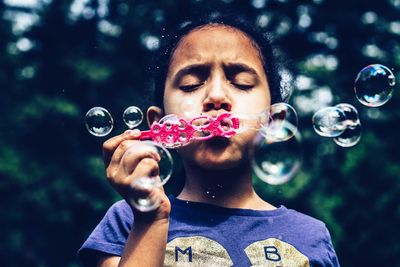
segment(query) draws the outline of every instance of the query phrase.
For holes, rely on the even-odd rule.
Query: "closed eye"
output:
[[[204,83],[204,82],[200,83],[199,83],[187,85],[183,85],[179,86],[179,90],[180,89],[186,92],[190,92],[195,90],[197,88],[205,84]]]
[[[254,87],[253,85],[243,84],[232,82],[231,83],[232,85],[239,89],[244,90],[248,90]]]

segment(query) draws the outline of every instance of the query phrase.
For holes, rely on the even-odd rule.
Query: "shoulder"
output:
[[[317,229],[322,229],[326,228],[325,223],[322,221],[309,215],[303,213],[295,210],[293,209],[287,209],[287,213],[288,219],[289,217],[292,222],[302,223],[301,224],[307,227],[311,227],[310,226]]]
[[[129,219],[129,218],[133,219],[133,214],[131,209],[127,202],[125,200],[122,200],[115,202],[108,210],[105,216],[110,215],[126,218]]]
[[[324,222],[318,219],[295,210],[291,209],[287,209],[287,211],[283,219],[287,227],[292,234],[292,235],[296,236],[301,239],[306,239],[311,242],[311,241],[321,243],[319,242],[326,243],[331,243],[331,238],[329,232]]]
[[[333,246],[331,237],[328,229],[324,222],[318,219],[292,209],[287,210],[286,218],[288,225],[289,232],[286,237],[290,244],[298,244],[298,248],[303,251],[308,255],[314,255],[314,257],[318,258],[327,265],[322,266],[340,266]]]
[[[123,249],[133,223],[133,213],[126,201],[122,200],[113,204],[108,210],[103,218],[91,233],[78,252],[78,256],[85,267],[86,266],[94,266],[96,261],[101,254],[115,255],[118,256],[122,255]]]

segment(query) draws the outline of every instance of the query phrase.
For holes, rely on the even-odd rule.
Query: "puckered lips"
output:
[[[223,149],[229,146],[231,142],[231,141],[229,138],[217,136],[218,137],[214,137],[205,141],[206,145],[212,149],[218,150]]]

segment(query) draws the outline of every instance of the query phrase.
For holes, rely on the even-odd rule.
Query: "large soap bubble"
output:
[[[254,172],[258,178],[267,183],[273,185],[277,185],[285,183],[291,180],[297,173],[300,169],[302,158],[302,151],[300,134],[296,131],[294,126],[287,122],[286,122],[281,125],[282,131],[287,132],[296,132],[293,139],[291,138],[285,141],[271,142],[269,138],[262,134],[257,135],[255,139],[252,163]]]
[[[162,146],[151,141],[143,141],[142,144],[145,145],[144,150],[148,150],[149,153],[154,153],[159,155],[158,166],[158,173],[153,176],[147,176],[136,179],[132,182],[131,187],[133,191],[131,195],[130,202],[134,207],[141,211],[145,212],[157,209],[160,203],[159,194],[157,194],[157,190],[163,186],[170,178],[172,173],[173,167],[173,162],[172,157],[168,150]]]
[[[366,106],[371,107],[378,107],[384,105],[392,96],[394,87],[396,82],[395,77],[392,71],[387,67],[383,65],[379,64],[372,64],[362,69],[358,74],[355,80],[354,88],[356,96],[360,103]]]

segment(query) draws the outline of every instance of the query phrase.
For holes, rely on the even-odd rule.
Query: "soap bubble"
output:
[[[338,136],[343,133],[346,128],[345,121],[346,123],[346,117],[344,112],[340,108],[336,107],[326,107],[319,110],[313,115],[312,120],[313,125],[314,129],[319,136],[330,137],[334,137]]]
[[[161,185],[164,185],[170,178],[172,173],[173,167],[173,160],[171,155],[169,151],[164,147],[159,144],[155,143],[151,141],[142,141],[142,143],[146,145],[151,152],[156,153],[160,156],[160,160],[158,162],[159,171],[158,173],[158,177],[161,183]]]
[[[356,96],[360,103],[366,106],[371,107],[378,107],[384,105],[392,96],[394,87],[396,82],[395,77],[392,71],[387,67],[383,65],[377,64],[372,64],[362,69],[358,74],[356,78],[354,88]]]
[[[264,110],[262,111],[254,114],[246,113],[236,113],[232,115],[236,117],[239,119],[239,129],[236,130],[237,133],[241,133],[250,130],[257,130],[255,131],[265,128],[269,121],[269,110]]]
[[[346,119],[343,124],[347,128],[345,129],[349,128],[352,129],[358,126],[360,123],[359,117],[357,109],[353,106],[349,104],[345,103],[342,103],[335,106],[336,107],[343,111],[343,112],[345,115]]]
[[[340,109],[344,114],[346,118],[346,120],[344,121],[344,125],[345,127],[349,127],[356,126],[358,123],[359,125],[359,117],[357,109],[353,106],[349,104],[345,103],[341,103],[335,106],[335,107]]]
[[[148,212],[154,210],[158,208],[161,202],[160,197],[157,193],[157,189],[159,186],[159,182],[153,177],[141,177],[133,181],[131,186],[132,192],[129,200],[132,206],[133,206],[138,210],[144,212]]]
[[[276,142],[272,142],[262,134],[258,134],[255,139],[252,164],[253,170],[257,177],[268,184],[277,185],[285,183],[291,180],[296,175],[300,168],[302,159],[302,151],[300,134],[297,131],[294,126],[287,122],[283,122],[282,128],[290,128],[282,131],[287,132],[296,132],[293,138],[284,141]]]
[[[343,121],[346,128],[343,133],[338,136],[334,138],[334,142],[338,145],[344,147],[350,147],[356,145],[360,141],[361,137],[361,123],[359,119],[358,111],[355,107],[346,103],[342,103],[335,106],[343,111],[347,120]]]
[[[359,120],[358,123],[347,127],[343,133],[333,139],[336,144],[342,147],[351,147],[355,145],[360,141],[361,137],[361,124]]]
[[[86,113],[85,118],[85,124],[88,131],[93,135],[98,137],[102,137],[107,135],[112,131],[113,127],[113,119],[111,115],[105,108],[101,107],[93,107]]]
[[[155,153],[159,155],[158,166],[158,173],[152,177],[148,176],[138,178],[133,181],[131,185],[131,188],[133,191],[130,197],[130,203],[139,210],[145,212],[157,209],[160,203],[159,194],[157,194],[157,190],[163,186],[170,178],[172,173],[173,167],[173,162],[172,157],[168,150],[160,145],[155,143],[151,141],[143,141],[141,144],[145,146],[139,148],[137,147],[134,148],[137,153],[137,149],[142,149],[150,153]]]
[[[260,132],[265,135],[266,138],[273,142],[279,142],[288,140],[296,134],[297,130],[298,120],[297,113],[294,108],[290,105],[282,102],[283,103],[278,103],[271,105],[269,115],[270,117],[269,122],[264,128],[264,130]],[[289,124],[292,127],[284,127]]]
[[[129,106],[131,107],[126,108],[123,114],[123,120],[127,126],[131,129],[137,127],[143,120],[143,113],[138,107],[134,106]]]

